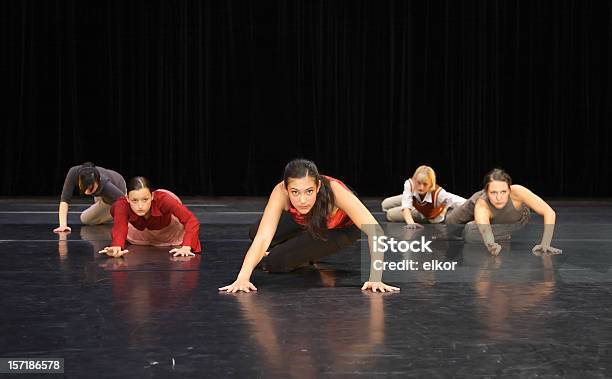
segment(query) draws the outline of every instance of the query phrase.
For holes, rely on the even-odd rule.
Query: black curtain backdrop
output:
[[[158,185],[184,195],[266,195],[280,178],[285,163],[294,156],[312,158],[324,173],[340,178],[363,195],[386,196],[401,193],[403,182],[420,163],[436,168],[439,182],[452,192],[467,196],[479,188],[483,173],[496,166],[506,167],[515,180],[544,196],[609,196],[611,131],[612,5],[610,1],[565,0],[399,1],[261,1],[1,1],[1,70],[4,81],[1,195],[58,195],[68,167],[86,160],[121,172],[124,176],[147,175]]]

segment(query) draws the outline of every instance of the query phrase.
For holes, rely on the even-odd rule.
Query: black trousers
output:
[[[354,224],[347,227],[328,230],[326,240],[316,239],[302,226],[295,222],[288,212],[283,212],[279,221],[278,227],[268,250],[269,254],[262,262],[263,268],[270,272],[289,272],[308,263],[338,252],[344,248],[350,246],[359,239],[361,234],[359,229]],[[259,227],[260,219],[250,227],[249,237],[253,240]]]

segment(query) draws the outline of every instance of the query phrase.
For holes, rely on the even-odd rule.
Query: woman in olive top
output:
[[[477,229],[466,229],[465,234],[466,240],[475,239],[481,239],[492,255],[498,255],[502,247],[495,240],[510,239],[510,233],[522,227],[528,223],[531,209],[544,218],[544,232],[540,244],[535,245],[532,251],[535,255],[548,254],[560,254],[561,250],[550,246],[552,240],[556,218],[556,213],[545,201],[524,186],[513,184],[510,175],[501,169],[494,169],[485,175],[483,190],[477,192],[461,206],[453,210],[446,218],[445,223],[450,224],[476,224]]]

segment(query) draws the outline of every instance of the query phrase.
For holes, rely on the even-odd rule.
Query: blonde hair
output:
[[[415,171],[412,177],[413,182],[417,182],[416,181],[417,176],[419,176],[423,175],[427,177],[431,185],[431,187],[430,191],[434,190],[436,187],[436,175],[434,170],[430,167],[425,165],[420,165]]]

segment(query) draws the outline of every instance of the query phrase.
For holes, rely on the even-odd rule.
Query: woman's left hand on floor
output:
[[[71,232],[71,228],[68,226],[59,226],[52,231],[55,233],[69,233]]]
[[[391,292],[400,291],[400,288],[391,286],[386,284],[382,282],[373,282],[367,281],[369,282],[365,282],[361,289],[362,290],[370,290],[373,292]]]
[[[196,255],[192,252],[191,253],[191,248],[188,246],[184,246],[180,248],[175,248],[169,251],[169,253],[173,254],[173,257],[183,256],[186,257],[192,257]]]
[[[538,244],[532,249],[532,253],[537,256],[546,255],[555,255],[562,254],[562,250],[560,249],[555,248],[551,246],[546,246]]]

